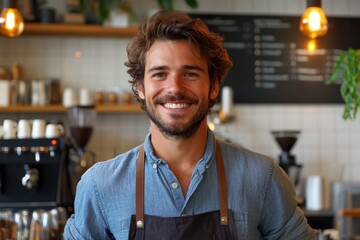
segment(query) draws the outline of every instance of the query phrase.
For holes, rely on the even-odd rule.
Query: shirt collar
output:
[[[209,129],[207,131],[207,143],[204,155],[203,156],[198,162],[194,171],[197,169],[198,170],[202,173],[207,168],[209,168],[214,161],[215,159],[215,136],[213,132]],[[164,162],[164,160],[156,157],[153,150],[150,139],[151,139],[151,133],[148,133],[148,134],[145,139],[144,144],[144,148],[146,155],[147,160],[148,158],[148,163],[152,165],[154,164],[158,164]]]

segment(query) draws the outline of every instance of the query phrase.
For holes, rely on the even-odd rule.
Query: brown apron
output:
[[[141,145],[137,162],[136,173],[136,215],[132,215],[130,224],[129,239],[140,240],[175,240],[179,239],[186,240],[197,240],[216,239],[237,240],[237,233],[233,213],[228,211],[227,200],[226,179],[223,161],[220,149],[216,143],[216,158],[218,173],[220,200],[220,210],[190,216],[174,217],[161,217],[146,215],[144,215],[144,149]]]

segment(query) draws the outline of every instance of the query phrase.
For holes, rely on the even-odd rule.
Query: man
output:
[[[206,239],[309,239],[312,232],[302,212],[297,206],[294,199],[295,193],[287,176],[274,161],[266,157],[217,139],[207,126],[207,114],[215,101],[224,78],[232,64],[225,49],[221,46],[222,38],[208,30],[206,26],[198,19],[192,19],[181,11],[163,11],[156,14],[140,27],[140,31],[128,47],[128,60],[126,64],[134,92],[150,119],[151,131],[145,139],[144,144],[133,149],[108,161],[98,163],[85,173],[78,185],[75,206],[75,214],[68,220],[65,230],[65,239]]]

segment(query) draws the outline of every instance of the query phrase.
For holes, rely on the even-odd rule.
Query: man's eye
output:
[[[198,77],[198,74],[197,74],[193,72],[190,72],[183,74],[187,77]]]
[[[152,77],[155,78],[162,78],[166,77],[166,74],[162,72],[160,72],[153,74]]]

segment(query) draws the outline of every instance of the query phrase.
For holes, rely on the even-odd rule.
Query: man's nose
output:
[[[175,73],[169,76],[168,86],[168,90],[171,91],[175,91],[173,92],[180,91],[184,86],[184,82],[181,76],[181,74]]]

